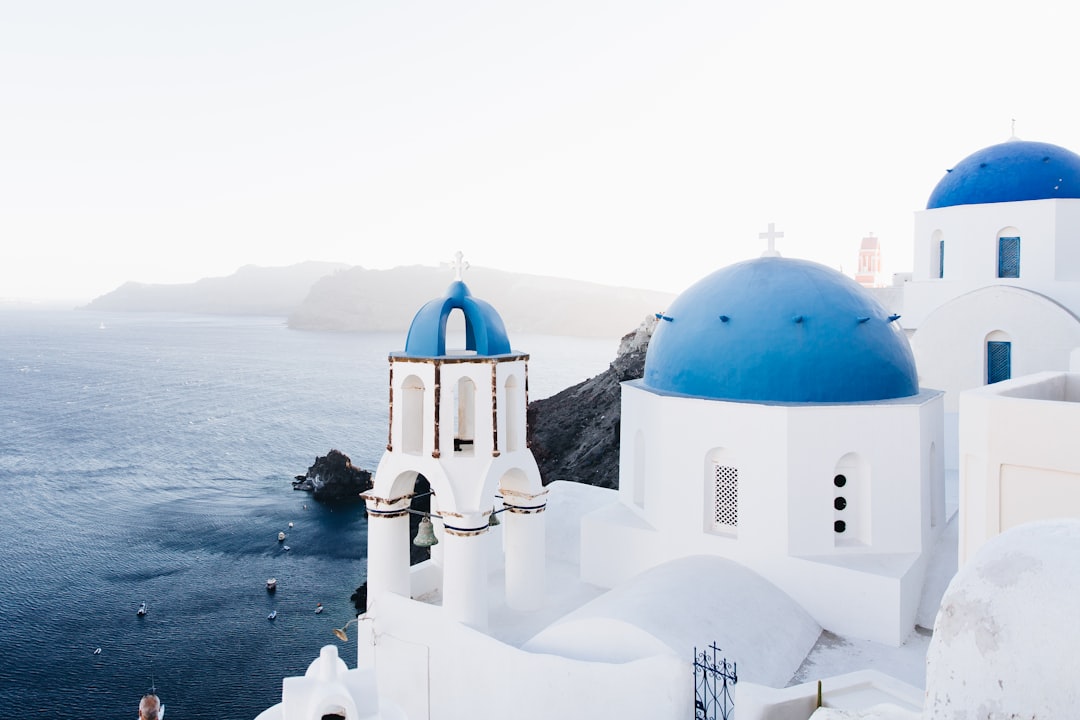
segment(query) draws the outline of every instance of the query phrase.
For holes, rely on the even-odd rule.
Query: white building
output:
[[[1011,630],[989,633],[997,591],[1021,617],[1016,628],[1041,615],[1033,592],[1054,578],[1010,560],[1008,541],[1032,519],[1080,514],[1080,447],[1069,438],[1079,422],[1080,377],[1064,373],[1080,332],[1080,156],[1052,145],[1014,140],[976,152],[947,173],[915,220],[915,269],[903,296],[904,327],[858,283],[815,263],[781,258],[775,252],[719,270],[688,289],[658,319],[642,379],[623,384],[619,491],[562,483],[544,488],[525,442],[527,355],[512,350],[497,312],[458,282],[417,313],[403,352],[390,355],[390,423],[387,448],[369,494],[368,612],[357,619],[358,676],[325,675],[334,702],[318,695],[318,682],[292,683],[292,711],[272,707],[265,718],[308,719],[307,710],[348,705],[341,688],[373,681],[377,698],[357,713],[426,717],[690,717],[689,650],[713,638],[744,665],[745,718],[805,718],[813,711],[818,690],[810,684],[785,688],[824,628],[842,637],[898,646],[937,600],[923,587],[932,548],[947,524],[944,460],[948,418],[959,410],[960,552],[966,560],[984,545],[993,553],[952,588],[936,624],[948,637],[937,637],[924,714],[918,689],[871,671],[826,679],[823,699],[857,710],[888,701],[862,717],[957,717],[980,699],[1023,713],[1026,683],[993,698],[1001,666],[1042,688],[1035,654],[1052,644],[1063,659],[1076,640],[1075,627],[1063,619],[1036,643],[1019,644],[969,692],[965,677],[987,643],[1016,636]],[[430,482],[437,538],[431,560],[410,569],[408,515],[419,475]],[[1057,567],[1071,567],[1069,592],[1053,594],[1053,617],[1066,618],[1076,573],[1069,559],[1078,532],[1067,528],[1068,552],[1054,551],[1055,531],[1040,531],[1038,540]],[[461,349],[446,345],[454,323],[460,323]],[[1074,694],[1065,691],[1049,707],[1074,707]],[[967,607],[976,579],[980,605]]]
[[[661,317],[649,347],[643,379],[623,384],[619,501],[584,519],[581,569],[586,580],[611,588],[650,566],[702,552],[730,558],[760,573],[801,604],[826,630],[897,645],[911,632],[921,591],[926,552],[944,521],[941,394],[918,389],[913,357],[901,328],[869,294],[846,276],[818,264],[779,257],[763,257],[719,270],[685,291]]]
[[[1080,518],[1080,453],[1077,449],[1076,434],[1080,427],[1080,374],[1044,372],[961,393],[959,449],[963,460],[960,478],[960,497],[961,509],[958,557],[961,567],[989,540],[1012,527],[1038,520],[1069,517]]]
[[[1080,156],[1056,145],[1015,139],[974,152],[948,171],[932,192],[926,209],[915,214],[913,275],[904,292],[903,324],[915,332],[912,341],[922,385],[946,390],[946,413],[956,413],[959,391],[1021,375],[1067,368],[1069,352],[1080,344],[1080,228]]]

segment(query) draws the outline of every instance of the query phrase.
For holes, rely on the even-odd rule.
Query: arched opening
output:
[[[725,448],[715,448],[707,453],[705,465],[705,492],[706,496],[704,526],[705,532],[732,536],[737,534],[739,515],[738,501],[739,487],[739,470],[737,462],[733,454]]]
[[[523,425],[525,404],[521,385],[516,375],[511,375],[507,378],[504,388],[505,403],[502,413],[505,418],[505,432],[506,436],[503,441],[508,452],[518,451],[523,447],[524,443],[523,439],[524,433]]]
[[[1010,226],[1001,230],[997,235],[997,278],[1020,278],[1020,233],[1018,229]]]
[[[402,384],[401,431],[402,435],[401,442],[403,452],[411,454],[419,454],[423,451],[424,428],[424,397],[425,389],[422,381],[417,375],[409,375]]]
[[[1005,332],[998,330],[988,334],[984,345],[985,349],[985,381],[987,385],[1011,379],[1011,337]]]
[[[453,445],[455,453],[472,451],[475,439],[476,389],[475,383],[469,378],[462,376],[454,386],[454,428]]]
[[[945,260],[945,242],[943,233],[940,229],[934,231],[931,236],[931,245],[930,252],[931,266],[929,270],[929,276],[932,278],[944,278]]]
[[[456,308],[451,311],[446,320],[445,333],[445,352],[449,355],[456,355],[465,354],[467,346],[467,326],[465,314],[461,309]]]
[[[857,453],[847,453],[836,463],[832,480],[833,490],[833,529],[834,541],[837,546],[870,545],[870,494],[869,477],[870,473],[868,465]]]

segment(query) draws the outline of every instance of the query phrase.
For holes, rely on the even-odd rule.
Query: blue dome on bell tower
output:
[[[452,283],[444,296],[427,302],[414,316],[408,333],[404,355],[414,357],[439,357],[447,355],[446,342],[448,317],[455,310],[461,310],[465,319],[466,351],[479,356],[493,356],[511,353],[511,348],[504,324],[498,312],[489,303],[473,297],[464,282],[459,279]]]

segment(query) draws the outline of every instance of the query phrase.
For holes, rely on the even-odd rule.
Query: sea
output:
[[[366,519],[362,504],[325,506],[290,484],[329,449],[341,450],[358,466],[374,471],[386,445],[389,353],[404,348],[405,333],[336,333],[290,330],[282,318],[98,312],[86,310],[0,309],[0,718],[62,717],[66,720],[135,717],[140,696],[155,689],[173,720],[248,720],[281,700],[282,678],[303,674],[323,645],[336,643],[350,668],[356,664],[355,638],[341,644],[331,632],[356,616],[349,597],[365,578]],[[615,356],[619,340],[511,335],[513,349],[529,353],[529,399],[546,397],[603,371]],[[276,594],[265,589],[269,577],[278,578]]]

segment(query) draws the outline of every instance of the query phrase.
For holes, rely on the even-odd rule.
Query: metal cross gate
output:
[[[710,647],[700,653],[694,648],[695,702],[695,720],[732,720],[734,713],[734,705],[730,690],[737,682],[737,672],[736,663],[730,663],[724,658],[718,660],[717,655],[720,650],[714,642]]]

